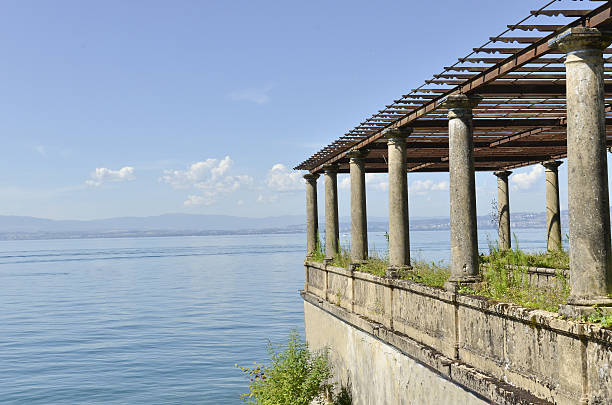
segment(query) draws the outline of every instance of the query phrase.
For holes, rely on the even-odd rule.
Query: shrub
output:
[[[244,402],[256,405],[308,405],[317,397],[329,388],[327,382],[331,377],[331,371],[326,351],[314,353],[308,350],[308,346],[300,337],[297,331],[291,331],[287,346],[279,347],[268,344],[271,365],[267,366],[256,362],[252,368],[236,366],[250,377],[249,393],[243,394],[242,398]]]

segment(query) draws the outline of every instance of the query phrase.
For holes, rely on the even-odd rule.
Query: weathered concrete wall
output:
[[[312,349],[330,348],[330,358],[338,386],[351,387],[354,405],[371,405],[436,404],[440,405],[471,404],[483,405],[488,403],[442,377],[435,372],[407,356],[395,348],[342,321],[318,307],[305,301],[304,308],[307,341]]]
[[[306,301],[331,315],[324,327],[307,321],[307,337],[323,345],[326,338],[334,351],[339,341],[328,334],[329,323],[334,322],[370,335],[432,369],[448,380],[495,403],[507,404],[542,403],[573,404],[577,403],[600,404],[612,403],[612,331],[594,325],[565,320],[557,314],[544,311],[524,309],[516,305],[493,302],[482,298],[459,294],[403,280],[393,280],[330,266],[305,264],[309,278],[318,281],[333,278],[334,290],[341,292],[336,296],[329,291],[323,295],[320,286],[308,286],[303,295]],[[349,368],[355,386],[362,366],[349,357],[342,364]],[[539,271],[545,277],[551,276],[545,271]]]

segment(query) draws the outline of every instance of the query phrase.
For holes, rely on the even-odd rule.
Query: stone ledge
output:
[[[412,339],[405,335],[392,331],[380,324],[363,317],[359,316],[305,291],[299,292],[304,300],[346,323],[360,330],[373,336],[396,349],[447,379],[469,391],[494,403],[502,405],[543,404],[552,404],[552,403],[536,397],[530,393],[487,375],[461,362],[447,357],[439,352]]]

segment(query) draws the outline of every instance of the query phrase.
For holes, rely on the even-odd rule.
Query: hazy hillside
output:
[[[98,237],[129,237],[230,234],[284,233],[305,231],[305,218],[301,215],[281,216],[262,218],[254,218],[217,215],[170,214],[146,217],[127,217],[85,221],[69,220],[55,220],[18,216],[0,216],[0,240],[19,239],[91,238]],[[410,217],[410,230],[449,230],[449,217]],[[546,218],[544,213],[512,213],[511,218],[512,228],[531,228],[544,227]],[[368,226],[370,231],[385,231],[389,228],[385,217],[368,217]],[[478,221],[479,229],[495,228],[489,216],[479,216]],[[348,217],[341,217],[340,226],[342,233],[350,232],[350,221]],[[563,228],[567,227],[567,212],[563,211],[561,220]],[[324,231],[324,218],[320,218],[321,233]]]

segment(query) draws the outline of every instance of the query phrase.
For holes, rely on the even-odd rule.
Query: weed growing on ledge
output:
[[[435,287],[442,287],[451,275],[447,267],[443,265],[441,261],[437,263],[435,262],[427,262],[420,259],[412,260],[412,269],[400,272],[399,278],[412,281]],[[389,263],[387,258],[382,258],[376,255],[370,257],[366,263],[359,266],[359,271],[375,275],[381,277],[385,276]]]
[[[514,243],[516,247],[515,249],[502,250],[490,243],[489,246],[489,255],[480,255],[481,263],[499,263],[504,262],[508,265],[549,268],[556,269],[569,269],[569,255],[567,251],[562,250],[547,252],[541,252],[529,254],[521,250],[515,237]]]
[[[612,330],[612,314],[604,314],[600,309],[596,309],[596,312],[590,315],[586,318],[586,321],[599,324],[601,327],[606,328],[611,328]]]
[[[315,262],[319,262],[323,263],[325,258],[325,248],[321,241],[318,232],[317,235],[317,240],[315,250],[312,254],[312,256],[308,259]]]
[[[424,284],[429,286],[442,288],[448,280],[450,276],[450,272],[447,267],[442,264],[442,261],[437,262],[425,262],[427,261],[417,259],[412,261],[413,269],[406,271],[401,274],[401,278]]]
[[[557,312],[560,304],[566,303],[569,292],[569,286],[562,274],[560,272],[557,277],[562,280],[560,288],[541,288],[530,285],[526,267],[520,266],[510,268],[503,262],[494,262],[483,269],[483,282],[477,285],[470,291],[465,291],[458,290],[461,292],[474,294],[500,301],[512,302],[527,308],[542,309],[551,312]]]
[[[339,244],[339,251],[336,256],[330,263],[331,265],[339,267],[348,268],[351,262],[350,251],[350,246],[347,248],[341,247]]]

